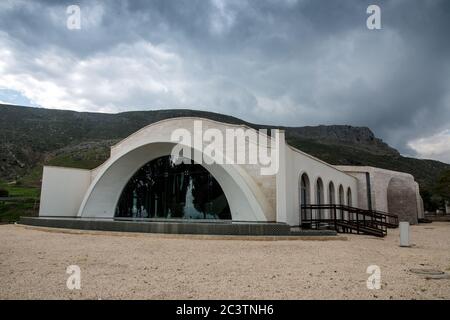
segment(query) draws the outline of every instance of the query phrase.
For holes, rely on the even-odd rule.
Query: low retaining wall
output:
[[[443,214],[439,215],[433,215],[425,214],[425,218],[430,220],[433,221],[440,222],[438,221],[449,222],[450,220],[450,214],[444,215]]]
[[[153,233],[180,234],[222,235],[290,235],[290,226],[283,223],[252,223],[230,222],[207,222],[179,221],[143,221],[94,219],[72,218],[21,217],[19,224],[35,226],[73,229],[90,230],[113,231]]]

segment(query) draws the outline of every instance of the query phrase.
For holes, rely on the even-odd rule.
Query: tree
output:
[[[435,194],[439,196],[444,200],[450,201],[450,170],[447,170],[442,173],[438,179],[434,189],[435,189]]]
[[[429,212],[433,212],[438,209],[441,205],[441,201],[442,202],[440,197],[436,198],[436,196],[435,192],[431,192],[430,190],[423,188],[420,191],[421,196],[424,204],[424,209]]]
[[[9,194],[8,190],[1,188],[0,189],[0,197],[8,197],[9,195]]]

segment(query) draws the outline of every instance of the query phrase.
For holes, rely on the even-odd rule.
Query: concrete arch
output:
[[[407,221],[411,224],[417,224],[418,222],[417,201],[415,188],[410,184],[407,180],[394,177],[389,180],[387,191],[387,198],[388,212],[394,214],[398,215],[400,221]]]
[[[111,158],[95,171],[95,175],[88,189],[78,212],[78,217],[91,217],[114,218],[115,209],[121,193],[126,184],[136,171],[149,161],[170,154],[174,145],[170,139],[172,130],[180,127],[180,119],[176,121],[164,121],[146,127],[122,141],[112,149]],[[241,166],[228,164],[201,164],[210,172],[222,188],[228,201],[233,221],[273,221],[269,206],[266,202],[265,198],[255,182]],[[192,119],[186,119],[186,128],[191,124]],[[198,153],[201,150],[193,150]]]

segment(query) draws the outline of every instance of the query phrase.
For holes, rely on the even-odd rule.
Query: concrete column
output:
[[[400,234],[400,246],[403,247],[410,247],[410,237],[409,232],[410,232],[409,228],[410,228],[409,222],[405,221],[401,221],[399,224]]]

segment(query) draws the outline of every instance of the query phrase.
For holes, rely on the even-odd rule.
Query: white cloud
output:
[[[303,0],[263,1],[221,0],[177,2],[143,1],[121,1],[119,6],[106,1],[80,1],[83,28],[72,33],[65,26],[67,16],[64,3],[51,1],[0,0],[0,87],[21,93],[22,101],[30,101],[44,107],[88,111],[115,112],[144,109],[189,108],[220,112],[258,123],[290,125],[345,124],[370,127],[379,136],[404,153],[410,151],[407,142],[411,141],[426,157],[425,142],[417,139],[448,129],[450,71],[448,42],[445,36],[447,21],[440,14],[446,10],[439,4],[432,10],[419,4],[378,32],[368,31],[365,25],[365,6],[358,1],[347,1],[338,7],[329,2]],[[424,9],[430,21],[417,30],[409,28]],[[403,5],[386,4],[384,11],[391,15],[402,10]],[[14,102],[13,97],[3,95],[2,100]],[[433,126],[422,126],[425,121]]]
[[[226,1],[222,0],[212,0],[212,4],[215,10],[211,12],[210,21],[210,29],[211,33],[219,35],[224,33],[228,31],[234,24],[235,20],[235,12],[228,7]]]
[[[185,99],[186,84],[183,79],[183,62],[180,57],[164,48],[154,46],[147,42],[143,41],[132,44],[121,44],[108,51],[85,58],[79,58],[62,49],[52,48],[32,56],[17,52],[10,53],[14,48],[9,40],[3,37],[0,41],[4,48],[0,53],[0,87],[20,92],[32,101],[48,108],[66,108],[79,111],[88,111],[116,112],[127,106],[135,107],[145,101],[150,105],[161,105],[174,104]],[[28,73],[22,73],[19,69],[22,65],[27,65]]]
[[[195,60],[195,54],[185,49],[182,55],[164,44],[154,45],[147,41],[140,40],[134,43],[120,43],[113,47],[90,56],[81,57],[61,48],[49,46],[45,50],[29,53],[24,50],[5,34],[0,34],[0,87],[19,92],[34,103],[48,108],[67,109],[78,111],[114,112],[154,108],[193,108],[238,115],[249,115],[262,116],[258,109],[258,99],[245,87],[233,81],[225,74],[231,70],[218,69],[213,70],[204,65],[208,62]]]
[[[418,156],[422,158],[435,159],[448,163],[450,163],[450,130],[446,130],[439,133],[429,137],[417,139],[408,143],[409,147],[416,151]]]

